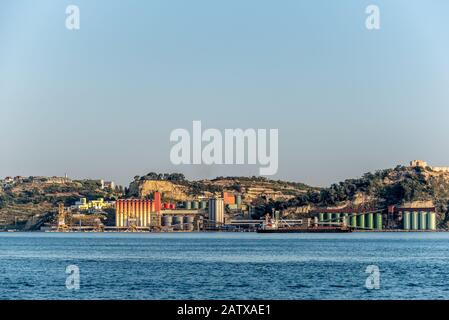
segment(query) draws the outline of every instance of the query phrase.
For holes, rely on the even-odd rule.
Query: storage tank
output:
[[[164,215],[162,218],[162,224],[163,226],[167,226],[167,227],[172,225],[172,220],[173,220],[171,215]]]
[[[182,230],[183,228],[183,216],[177,215],[173,217],[173,221],[172,223],[175,228],[179,230]]]
[[[346,226],[350,225],[349,224],[349,216],[346,212],[343,216],[343,218],[342,223]]]
[[[378,230],[382,230],[382,226],[383,222],[382,219],[383,221],[382,214],[380,213],[376,213],[375,218],[375,228]]]
[[[276,221],[280,220],[280,212],[279,211],[275,211],[274,216],[275,220],[278,220]]]
[[[418,220],[419,222],[418,212],[414,211],[413,213],[412,211],[411,218],[411,229],[414,230],[418,230]]]
[[[193,209],[198,210],[199,208],[199,202],[197,201],[193,201]]]
[[[184,204],[184,208],[188,210],[191,210],[191,202],[189,201],[185,201]]]
[[[427,212],[422,211],[420,212],[419,213],[419,230],[427,230]]]
[[[429,230],[436,230],[436,213],[434,212],[429,212],[427,216],[428,221],[427,225]]]
[[[374,228],[374,215],[373,213],[369,213],[365,216],[367,217],[367,228],[371,230],[375,229]]]
[[[192,216],[185,216],[183,220],[184,222],[184,230],[192,231],[194,227],[193,225],[194,221],[194,217]]]
[[[356,214],[351,214],[350,221],[350,225],[352,228],[356,228],[357,226],[357,218]]]
[[[410,212],[407,211],[403,213],[403,229],[406,230],[410,230],[410,221],[411,217]]]
[[[319,213],[319,222],[323,222],[324,220],[324,213]]]
[[[341,219],[340,221],[341,216],[340,213],[336,213],[334,216],[333,222],[336,223],[340,223]]]
[[[242,196],[240,195],[235,195],[235,202],[239,207],[242,203]]]
[[[365,215],[363,214],[359,214],[358,217],[358,227],[362,229],[366,228],[365,227]]]

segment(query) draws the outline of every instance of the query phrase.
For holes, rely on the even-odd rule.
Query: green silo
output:
[[[358,227],[362,229],[366,228],[365,227],[365,215],[363,214],[359,214],[358,217]]]
[[[436,213],[434,212],[428,212],[427,219],[428,221],[427,226],[429,230],[436,230]]]
[[[341,216],[340,213],[336,213],[334,217],[334,218],[333,222],[336,223],[340,223]]]
[[[348,226],[349,224],[349,215],[346,213],[344,213],[343,216],[343,221],[342,221],[345,226]]]
[[[420,212],[419,213],[419,230],[427,230],[427,212],[422,211]]]
[[[410,230],[410,221],[411,215],[410,217],[410,212],[406,211],[407,212],[403,212],[403,229],[406,230]]]
[[[326,213],[326,222],[330,222],[332,219],[332,214],[330,213]]]
[[[414,211],[413,211],[411,215],[411,229],[414,230],[418,230],[418,220],[419,222],[418,212]]]
[[[324,220],[324,213],[319,213],[319,222],[323,222]]]
[[[352,213],[350,219],[350,225],[352,228],[356,228],[357,226],[357,217],[355,213]]]
[[[382,230],[382,213],[376,213],[375,218],[375,226],[376,230]]]
[[[239,207],[242,203],[242,196],[240,195],[235,195],[235,202]]]
[[[369,213],[366,215],[367,219],[367,228],[371,230],[374,229],[374,217],[373,213]]]

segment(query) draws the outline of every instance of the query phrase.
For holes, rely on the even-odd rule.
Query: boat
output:
[[[309,226],[292,226],[285,223],[279,222],[278,220],[274,220],[266,216],[265,220],[262,224],[256,231],[258,233],[349,233],[353,231],[352,229],[343,224],[339,225],[327,226],[321,226],[317,225]]]

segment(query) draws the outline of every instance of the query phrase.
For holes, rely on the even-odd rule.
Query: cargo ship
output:
[[[281,223],[277,220],[269,219],[267,216],[264,222],[257,230],[256,229],[257,233],[348,233],[352,232],[352,229],[342,224],[341,225],[321,226],[317,225],[311,226],[293,226],[286,224]]]

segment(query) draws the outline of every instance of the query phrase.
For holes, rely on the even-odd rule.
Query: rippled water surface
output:
[[[449,299],[449,233],[364,233],[342,234],[289,234],[215,233],[158,234],[80,233],[61,234],[53,233],[0,233],[0,299]],[[66,288],[66,269],[67,265],[77,265],[80,270],[80,289],[74,292]],[[369,290],[364,286],[368,275],[365,268],[370,265],[377,265],[380,270],[380,290]]]

